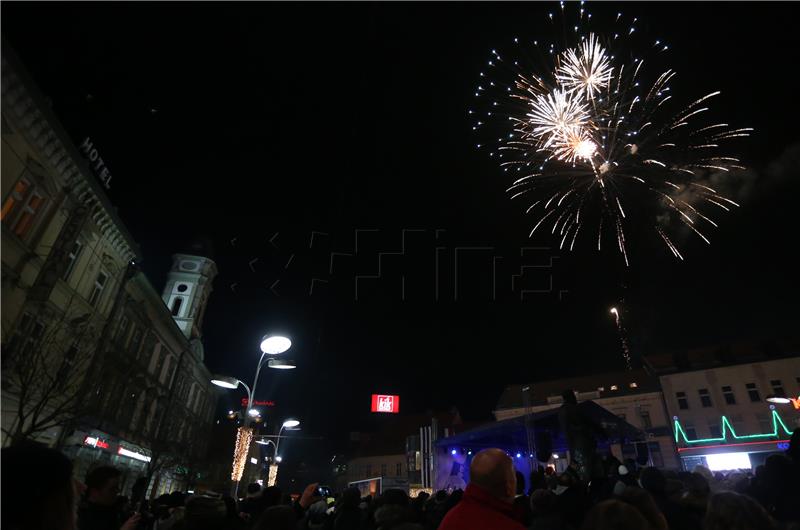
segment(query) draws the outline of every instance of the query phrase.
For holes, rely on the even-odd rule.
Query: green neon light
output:
[[[728,431],[734,440],[739,440],[778,437],[779,433],[778,424],[787,435],[791,436],[792,432],[787,427],[779,415],[776,410],[772,410],[772,417],[773,431],[769,433],[746,435],[737,435],[733,427],[725,415],[721,416],[722,430],[722,436],[717,438],[711,438],[692,440],[688,440],[685,432],[677,419],[674,421],[675,435],[675,442],[679,444],[679,437],[683,437],[683,442],[687,444],[693,444],[713,442],[727,442]]]

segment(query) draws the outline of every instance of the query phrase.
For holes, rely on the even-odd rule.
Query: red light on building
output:
[[[86,436],[83,443],[90,446],[104,449],[108,449],[110,447],[109,443],[104,440],[94,437],[90,436]]]
[[[383,395],[373,394],[372,397],[371,412],[388,413],[399,413],[399,405],[400,397],[397,395]]]
[[[264,401],[254,400],[253,405],[254,406],[266,406],[270,407],[275,406],[275,402],[270,400],[266,401]],[[242,398],[241,403],[242,407],[247,407],[249,403],[248,399],[246,398]]]

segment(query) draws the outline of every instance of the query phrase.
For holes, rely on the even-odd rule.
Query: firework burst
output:
[[[535,216],[531,234],[545,228],[558,237],[560,247],[572,250],[579,238],[594,241],[602,249],[604,230],[612,231],[616,246],[628,265],[628,255],[625,229],[627,222],[651,226],[675,258],[684,259],[670,234],[670,225],[679,223],[708,243],[707,229],[718,226],[714,216],[738,205],[703,183],[709,174],[743,168],[736,157],[720,152],[726,141],[749,135],[751,129],[704,121],[710,100],[720,93],[715,91],[680,107],[671,87],[677,74],[670,68],[649,79],[645,62],[659,62],[669,47],[659,40],[648,42],[641,57],[633,56],[636,18],[629,22],[619,13],[611,32],[587,31],[592,17],[581,7],[575,25],[564,24],[559,34],[568,35],[563,46],[552,43],[514,39],[516,58],[511,61],[494,50],[475,94],[481,104],[469,113],[476,119],[473,130],[495,136],[477,145],[515,177],[508,190],[513,199],[527,200],[526,213]],[[555,30],[559,17],[549,16]],[[562,3],[562,18],[567,19]]]

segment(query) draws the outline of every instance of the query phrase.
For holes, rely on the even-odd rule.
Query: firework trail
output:
[[[626,227],[629,223],[651,225],[674,257],[684,259],[668,232],[670,225],[684,226],[708,243],[707,230],[718,225],[715,216],[739,205],[700,182],[710,173],[744,169],[737,158],[719,150],[730,140],[750,135],[751,128],[733,128],[726,123],[705,123],[709,100],[721,93],[716,91],[683,105],[676,103],[681,98],[671,90],[677,73],[669,67],[650,79],[646,64],[659,62],[669,47],[659,40],[646,42],[643,56],[633,55],[637,19],[629,21],[619,13],[609,32],[591,32],[591,15],[581,6],[573,24],[564,23],[559,38],[551,42],[514,40],[515,59],[493,51],[475,93],[480,105],[468,112],[475,121],[472,128],[488,139],[477,145],[515,177],[507,191],[513,199],[527,200],[526,213],[534,216],[530,237],[538,230],[548,230],[559,240],[559,247],[572,250],[579,236],[597,243],[602,248],[604,231],[612,231],[616,247],[628,265]],[[569,18],[562,2],[560,17],[549,16],[555,31],[557,18]],[[557,47],[556,40],[566,42]]]
[[[616,307],[612,307],[610,311],[614,316],[622,348],[623,357],[628,371],[632,370],[631,356],[626,337],[625,331],[618,311]]]

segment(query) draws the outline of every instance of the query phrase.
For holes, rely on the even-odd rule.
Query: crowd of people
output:
[[[312,483],[295,500],[274,486],[265,488],[256,483],[248,485],[241,499],[216,495],[188,495],[177,491],[148,501],[144,499],[145,482],[137,480],[130,499],[119,496],[120,471],[108,466],[95,467],[81,482],[74,478],[71,462],[60,452],[29,443],[2,449],[2,529],[11,530],[436,530],[800,530],[800,430],[794,431],[788,452],[770,456],[754,470],[713,473],[700,465],[690,472],[665,471],[654,467],[638,467],[634,461],[621,462],[610,455],[600,459],[604,473],[587,483],[572,464],[559,474],[551,468],[537,470],[527,479],[514,469],[513,460],[501,449],[486,449],[475,454],[470,466],[470,481],[464,491],[421,493],[412,499],[402,490],[388,490],[379,495],[363,497],[355,487],[334,495]]]

